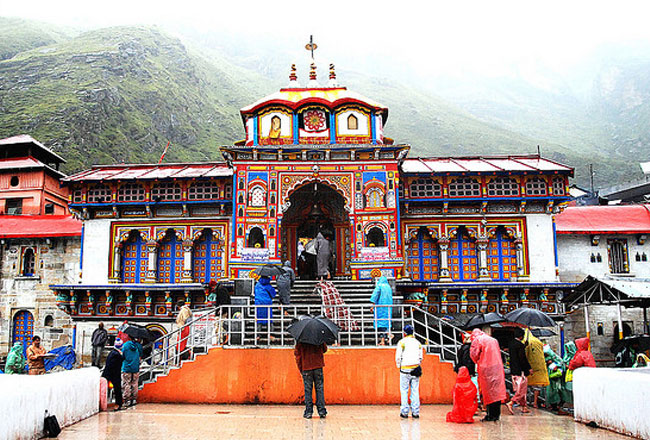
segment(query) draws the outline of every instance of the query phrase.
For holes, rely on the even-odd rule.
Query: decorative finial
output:
[[[332,80],[336,80],[336,77],[335,68],[334,64],[330,64],[329,67],[329,79]]]
[[[289,80],[293,82],[297,81],[296,65],[292,63],[291,68],[290,74],[289,76]]]
[[[316,64],[312,62],[310,66],[309,79],[311,81],[315,81],[317,80],[316,65]]]
[[[313,35],[310,35],[310,39],[309,43],[304,47],[311,52],[311,56],[313,62],[314,60],[314,50],[316,50],[318,46],[313,41]]]

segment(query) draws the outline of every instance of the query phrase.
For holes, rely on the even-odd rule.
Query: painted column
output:
[[[623,331],[622,314],[620,301],[618,302],[617,303],[617,310],[618,330],[618,336],[619,340],[623,340]]]
[[[121,247],[119,244],[115,244],[113,251],[113,264],[111,276],[109,279],[109,282],[116,283],[120,282],[121,260]]]
[[[528,277],[525,275],[524,270],[523,245],[522,239],[518,238],[515,241],[516,256],[517,268],[517,281],[528,281]]]
[[[450,273],[449,269],[448,262],[449,238],[442,236],[438,241],[439,248],[440,252],[440,275],[439,282],[451,282]]]
[[[184,258],[183,265],[183,269],[181,279],[181,283],[190,283],[193,281],[192,274],[192,262],[193,240],[184,240],[182,244]],[[210,270],[207,267],[206,270]]]
[[[589,315],[588,304],[584,304],[584,310],[585,326],[586,336],[589,341],[589,347],[591,346],[590,343],[590,330]]]
[[[476,241],[478,252],[479,276],[478,281],[481,282],[491,281],[487,265],[487,256],[488,240],[486,236],[481,236]]]
[[[157,253],[158,243],[152,240],[147,242],[146,246],[148,251],[148,263],[146,275],[144,283],[157,283]]]

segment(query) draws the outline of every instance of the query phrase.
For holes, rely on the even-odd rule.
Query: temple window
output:
[[[526,194],[530,196],[543,196],[547,194],[547,183],[544,179],[537,177],[532,177],[526,181]]]
[[[87,198],[88,203],[105,203],[111,201],[111,189],[103,185],[99,185],[88,189]]]
[[[609,265],[610,271],[612,274],[629,273],[629,264],[627,240],[625,239],[612,239],[607,241],[607,245]]]
[[[517,181],[509,177],[497,177],[489,182],[487,187],[489,196],[519,196],[519,187]]]
[[[385,247],[385,236],[383,231],[378,227],[372,227],[366,235],[366,243],[368,247]]]
[[[261,228],[257,227],[253,227],[249,232],[248,240],[247,243],[247,247],[252,248],[265,248],[265,241],[263,232]]]
[[[82,203],[83,199],[83,194],[81,189],[77,189],[73,191],[72,196],[72,203]]]
[[[553,195],[557,196],[560,195],[565,195],[565,182],[563,177],[554,177],[552,181],[552,185]]]
[[[487,264],[489,273],[492,280],[497,281],[503,281],[514,280],[517,276],[517,263],[516,248],[514,242],[503,227],[499,227],[489,240],[487,251]]]
[[[251,189],[249,199],[249,206],[254,207],[262,207],[266,206],[266,191],[260,186],[256,186]]]
[[[448,253],[449,269],[451,278],[455,281],[472,281],[478,279],[478,259],[476,243],[470,237],[465,227],[459,227],[456,234],[450,241]]]
[[[428,178],[421,178],[415,180],[411,182],[409,189],[410,189],[410,197],[423,197],[421,198],[442,197],[442,187],[439,183],[432,179]]]
[[[439,253],[437,241],[431,235],[425,227],[420,227],[417,232],[417,236],[411,239],[406,250],[407,252],[407,266],[410,276],[413,281],[436,281],[439,277]]]
[[[117,198],[117,202],[145,201],[145,190],[143,186],[139,184],[135,183],[129,183],[120,187],[118,191]]]
[[[193,262],[194,282],[208,283],[213,280],[217,281],[220,276],[221,260],[222,257],[219,251],[219,241],[214,238],[212,229],[204,229],[199,239],[194,243]]]
[[[128,239],[122,246],[121,278],[123,283],[140,283],[145,278],[148,262],[148,252],[145,244],[139,232],[133,229],[130,234]]]
[[[347,125],[349,130],[357,130],[358,128],[358,119],[357,117],[353,115],[349,115],[347,119]]]
[[[219,187],[216,182],[210,181],[200,181],[191,185],[188,190],[188,200],[194,200],[219,199]]]
[[[224,198],[226,199],[230,199],[232,198],[233,190],[233,186],[230,184],[226,184],[224,188]]]
[[[367,191],[366,196],[366,208],[384,208],[385,206],[384,197],[384,193],[381,189],[377,188],[372,188]]]
[[[181,240],[179,240],[174,230],[169,229],[160,244],[158,255],[158,282],[173,284],[181,281],[184,259],[184,254]]]
[[[157,201],[177,201],[181,200],[182,194],[181,186],[176,183],[172,182],[165,182],[154,185],[151,191],[152,200]]]
[[[449,197],[477,197],[481,195],[480,187],[480,183],[475,179],[468,177],[463,177],[455,180],[449,184]]]
[[[21,272],[21,276],[29,277],[34,276],[35,268],[35,257],[34,250],[30,247],[24,249],[23,254]]]

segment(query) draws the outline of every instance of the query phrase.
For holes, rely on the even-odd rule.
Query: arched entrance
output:
[[[17,312],[13,319],[12,336],[12,344],[18,341],[23,344],[23,355],[26,351],[26,348],[30,345],[33,334],[33,329],[34,321],[32,313],[25,310]]]
[[[299,249],[299,242],[305,244],[320,232],[330,241],[334,256],[330,271],[336,276],[349,276],[349,253],[346,254],[346,245],[349,241],[350,233],[350,219],[345,207],[346,203],[345,198],[330,186],[321,182],[311,182],[298,188],[289,194],[289,207],[283,214],[281,226],[282,258],[290,260],[293,267],[298,268],[298,275],[303,279],[313,277],[313,263],[310,257],[298,259]]]

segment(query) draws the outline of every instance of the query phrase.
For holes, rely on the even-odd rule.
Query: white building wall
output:
[[[547,214],[526,214],[528,241],[528,258],[530,266],[530,282],[551,282],[557,280],[555,269],[555,260],[552,217]]]
[[[597,245],[592,245],[592,235],[586,234],[557,234],[560,279],[565,282],[582,282],[587,275],[598,277],[610,274],[608,259],[607,239],[627,239],[628,255],[630,270],[628,275],[640,278],[650,278],[650,242],[646,241],[645,244],[638,244],[636,234],[619,235],[613,234],[599,234],[599,241]],[[601,262],[591,262],[591,254],[595,256],[600,254]],[[647,261],[636,261],[637,252],[641,257],[645,252]]]
[[[98,219],[84,221],[82,283],[95,285],[100,284],[108,284],[110,248],[110,233],[111,219]]]

